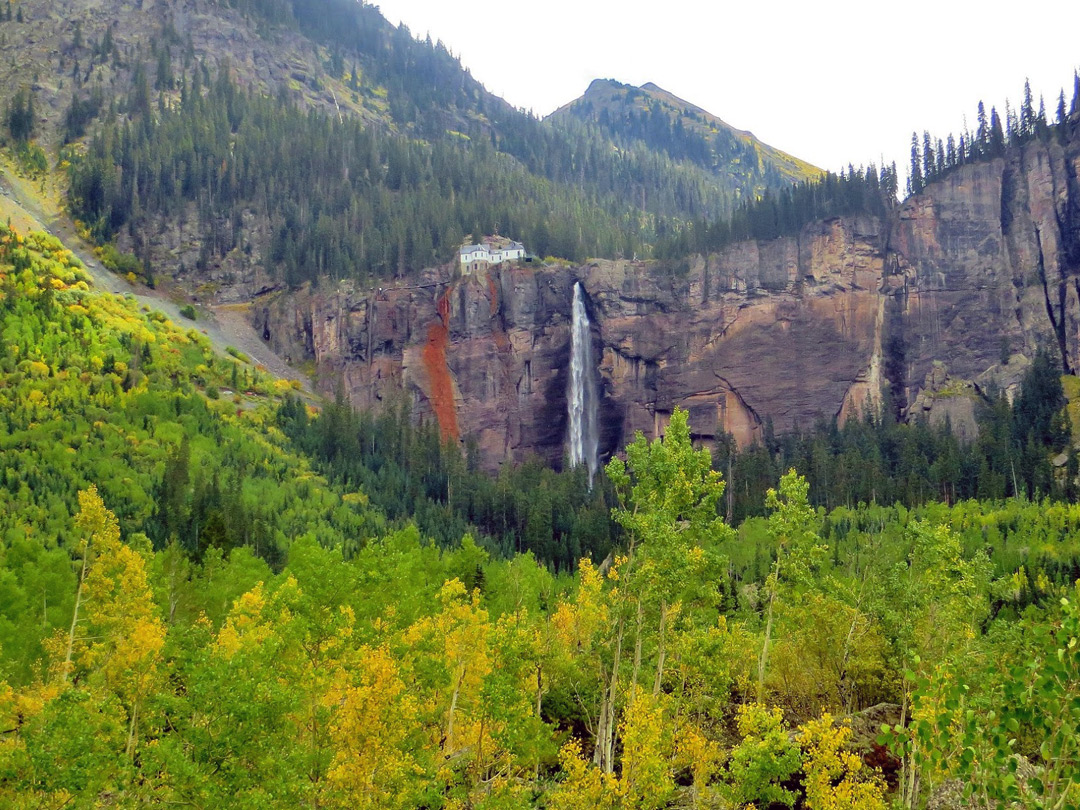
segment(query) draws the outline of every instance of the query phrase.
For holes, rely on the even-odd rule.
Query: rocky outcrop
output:
[[[971,381],[955,379],[949,375],[944,363],[937,360],[908,412],[908,419],[923,419],[935,427],[947,426],[963,443],[972,441],[978,436],[977,408],[981,395],[976,385]]]
[[[816,224],[798,236],[763,244],[741,244],[707,260],[699,258],[681,272],[663,271],[657,264],[625,261],[596,261],[584,266],[502,266],[477,275],[459,276],[446,269],[428,271],[416,284],[363,291],[343,287],[333,292],[271,293],[253,306],[258,327],[278,351],[296,360],[314,358],[321,387],[330,394],[339,384],[358,407],[377,407],[405,396],[417,417],[437,420],[446,436],[474,439],[489,467],[534,451],[555,465],[561,462],[565,442],[572,286],[579,279],[588,293],[596,359],[602,379],[601,452],[610,454],[638,430],[656,436],[676,405],[689,409],[693,432],[704,441],[729,431],[743,444],[753,441],[769,417],[778,431],[832,417],[870,401],[880,360],[882,301],[879,289],[884,263],[882,223],[872,219],[836,220]]]
[[[676,405],[688,409],[693,433],[703,442],[728,431],[743,445],[754,440],[770,419],[777,432],[878,407],[885,386],[907,411],[971,428],[977,389],[964,381],[1010,385],[1039,345],[1048,342],[1062,352],[1069,368],[1080,367],[1080,136],[1067,142],[1031,143],[1001,159],[960,168],[902,205],[888,218],[839,218],[810,224],[797,235],[768,242],[745,242],[676,267],[659,263],[597,260],[582,266],[502,265],[481,274],[461,276],[455,267],[429,270],[410,284],[365,291],[345,286],[332,291],[273,292],[257,299],[251,313],[276,350],[296,360],[314,360],[320,388],[331,394],[339,385],[357,406],[373,407],[405,397],[417,418],[436,420],[446,436],[475,442],[487,467],[534,452],[558,466],[564,453],[572,287],[580,280],[588,296],[595,355],[602,381],[601,453],[613,453],[638,430],[658,436]]]

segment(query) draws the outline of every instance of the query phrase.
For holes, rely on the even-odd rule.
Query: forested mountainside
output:
[[[722,172],[638,140],[616,142],[609,129],[576,121],[540,121],[486,92],[443,47],[388,24],[376,7],[345,1],[217,3],[200,0],[150,4],[111,0],[73,11],[39,0],[23,0],[19,20],[0,22],[1,79],[35,106],[34,132],[45,144],[77,143],[63,154],[73,173],[71,209],[97,240],[116,240],[154,273],[160,266],[202,280],[229,281],[255,273],[296,286],[304,280],[401,276],[448,260],[465,236],[500,231],[525,242],[534,253],[580,259],[593,255],[645,255],[657,237],[693,217],[713,217],[732,211],[741,197],[813,175],[817,171],[761,144],[740,144],[740,173]]]
[[[593,81],[582,96],[552,113],[546,120],[554,122],[573,120],[593,123],[619,143],[642,142],[676,160],[691,162],[720,175],[741,192],[740,199],[752,200],[767,191],[821,176],[822,171],[757,140],[752,133],[735,129],[716,116],[650,83],[635,88],[612,80],[597,79]]]
[[[0,565],[0,798],[6,807],[196,805],[241,807],[620,808],[792,806],[873,810],[893,802],[912,809],[977,790],[986,808],[1007,800],[1033,807],[1074,807],[1080,800],[1078,597],[1080,508],[1023,499],[814,511],[805,479],[791,471],[763,496],[766,515],[733,528],[721,518],[726,486],[708,451],[693,448],[687,414],[676,408],[663,440],[638,439],[607,469],[591,530],[615,542],[618,553],[601,560],[598,548],[557,577],[532,556],[451,534],[463,514],[459,485],[474,504],[483,496],[433,432],[409,437],[409,420],[373,422],[336,404],[318,416],[239,356],[214,356],[200,337],[123,298],[94,292],[77,260],[51,236],[0,230],[0,393],[6,426],[0,449],[4,476]],[[522,501],[529,515],[524,528],[505,523],[508,535],[529,542],[557,515],[576,478],[535,471],[497,484],[505,520]],[[1061,411],[1034,378],[1011,419],[1060,442]],[[427,496],[409,503],[425,526],[443,525],[443,548],[380,509],[396,495]],[[615,531],[601,529],[609,503]]]
[[[1080,808],[1080,550],[1076,434],[1080,320],[1080,97],[1052,123],[1026,102],[1017,121],[987,122],[952,149],[927,137],[913,145],[913,195],[896,204],[896,167],[866,168],[792,184],[803,167],[651,85],[614,102],[604,121],[585,107],[542,123],[487,95],[443,48],[388,25],[375,7],[335,0],[84,0],[68,4],[21,0],[0,8],[0,72],[6,160],[45,183],[55,162],[70,182],[69,206],[106,265],[148,283],[174,273],[210,300],[238,300],[267,341],[315,369],[332,402],[313,399],[231,347],[216,353],[194,323],[182,328],[133,298],[97,292],[77,258],[50,234],[0,231],[0,807],[396,808],[421,810],[795,810]],[[583,467],[555,473],[565,441],[572,290],[591,326],[608,465],[592,487]],[[445,265],[463,236],[510,229],[537,251],[624,258],[495,268],[461,277]]]

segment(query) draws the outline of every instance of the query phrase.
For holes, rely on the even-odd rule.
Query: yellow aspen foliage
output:
[[[157,687],[161,654],[165,639],[165,626],[159,618],[142,556],[121,541],[115,518],[104,506],[95,488],[79,494],[81,510],[78,520],[79,526],[93,530],[94,557],[85,580],[85,597],[87,608],[87,637],[91,642],[82,646],[79,663],[91,672],[92,677],[117,695],[125,704],[129,714],[129,754],[137,740],[138,717],[143,700]]]
[[[407,630],[403,641],[421,655],[431,647],[449,680],[436,690],[434,710],[443,714],[440,746],[445,757],[474,742],[478,733],[474,713],[478,705],[480,689],[492,665],[489,641],[491,627],[487,611],[480,606],[480,593],[475,590],[470,595],[461,581],[455,578],[445,583],[437,597],[442,609],[435,616],[423,618]]]
[[[244,648],[258,647],[272,634],[272,627],[263,620],[263,612],[266,606],[266,599],[263,583],[259,582],[252,590],[245,593],[235,600],[233,608],[219,632],[215,643],[216,651],[228,661]]]
[[[829,713],[800,727],[798,738],[803,754],[805,806],[809,810],[882,810],[886,807],[883,786],[877,774],[866,766],[858,755],[844,748],[852,732],[848,723],[837,725]]]
[[[563,747],[559,754],[559,762],[565,778],[561,785],[551,795],[550,809],[555,810],[621,810],[623,794],[619,779],[613,774],[606,774],[585,760],[582,755],[580,743],[573,739]]]
[[[677,733],[676,738],[675,767],[688,769],[692,777],[691,794],[691,807],[696,808],[708,806],[709,784],[720,769],[725,753],[719,743],[704,736],[699,729],[690,724],[685,724]]]
[[[358,651],[355,666],[340,670],[325,696],[326,705],[336,709],[329,731],[335,751],[327,776],[333,788],[332,801],[342,808],[386,808],[410,807],[409,782],[417,776],[418,769],[408,743],[417,715],[416,700],[401,676],[396,663],[386,647],[372,648],[363,647]]]
[[[579,743],[573,740],[560,750],[559,761],[566,778],[554,794],[551,807],[557,810],[656,810],[667,806],[675,791],[674,772],[676,753],[672,732],[673,724],[666,707],[667,696],[655,696],[641,691],[627,708],[620,726],[620,736],[623,746],[622,767],[619,775],[605,773],[599,768],[583,760]]]
[[[656,810],[666,806],[675,788],[672,757],[673,752],[672,723],[665,709],[666,695],[650,695],[642,689],[627,708],[620,726],[620,734],[623,746],[622,771],[620,779],[625,808],[637,810]]]
[[[50,701],[59,695],[60,689],[56,681],[45,683],[39,683],[16,690],[5,682],[0,682],[0,726],[6,729],[16,730],[39,715]],[[19,746],[20,740],[17,735],[5,734],[0,736],[0,760],[11,753],[11,749]]]
[[[579,568],[579,583],[574,603],[561,602],[551,620],[558,641],[563,649],[570,652],[590,645],[597,634],[608,622],[608,609],[603,592],[604,578],[589,559],[582,559]]]

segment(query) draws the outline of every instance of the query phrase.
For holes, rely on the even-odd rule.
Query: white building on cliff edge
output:
[[[477,244],[462,246],[459,252],[459,260],[463,272],[469,273],[508,261],[513,261],[525,258],[526,252],[523,244],[509,240],[503,240],[498,242],[493,238],[488,238]]]

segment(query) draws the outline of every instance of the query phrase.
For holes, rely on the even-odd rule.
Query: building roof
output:
[[[512,251],[519,251],[524,253],[525,249],[523,243],[507,240],[507,244],[497,245],[490,243],[484,243],[461,246],[459,250],[460,257],[465,260],[477,254],[486,253],[495,257],[499,257]]]

